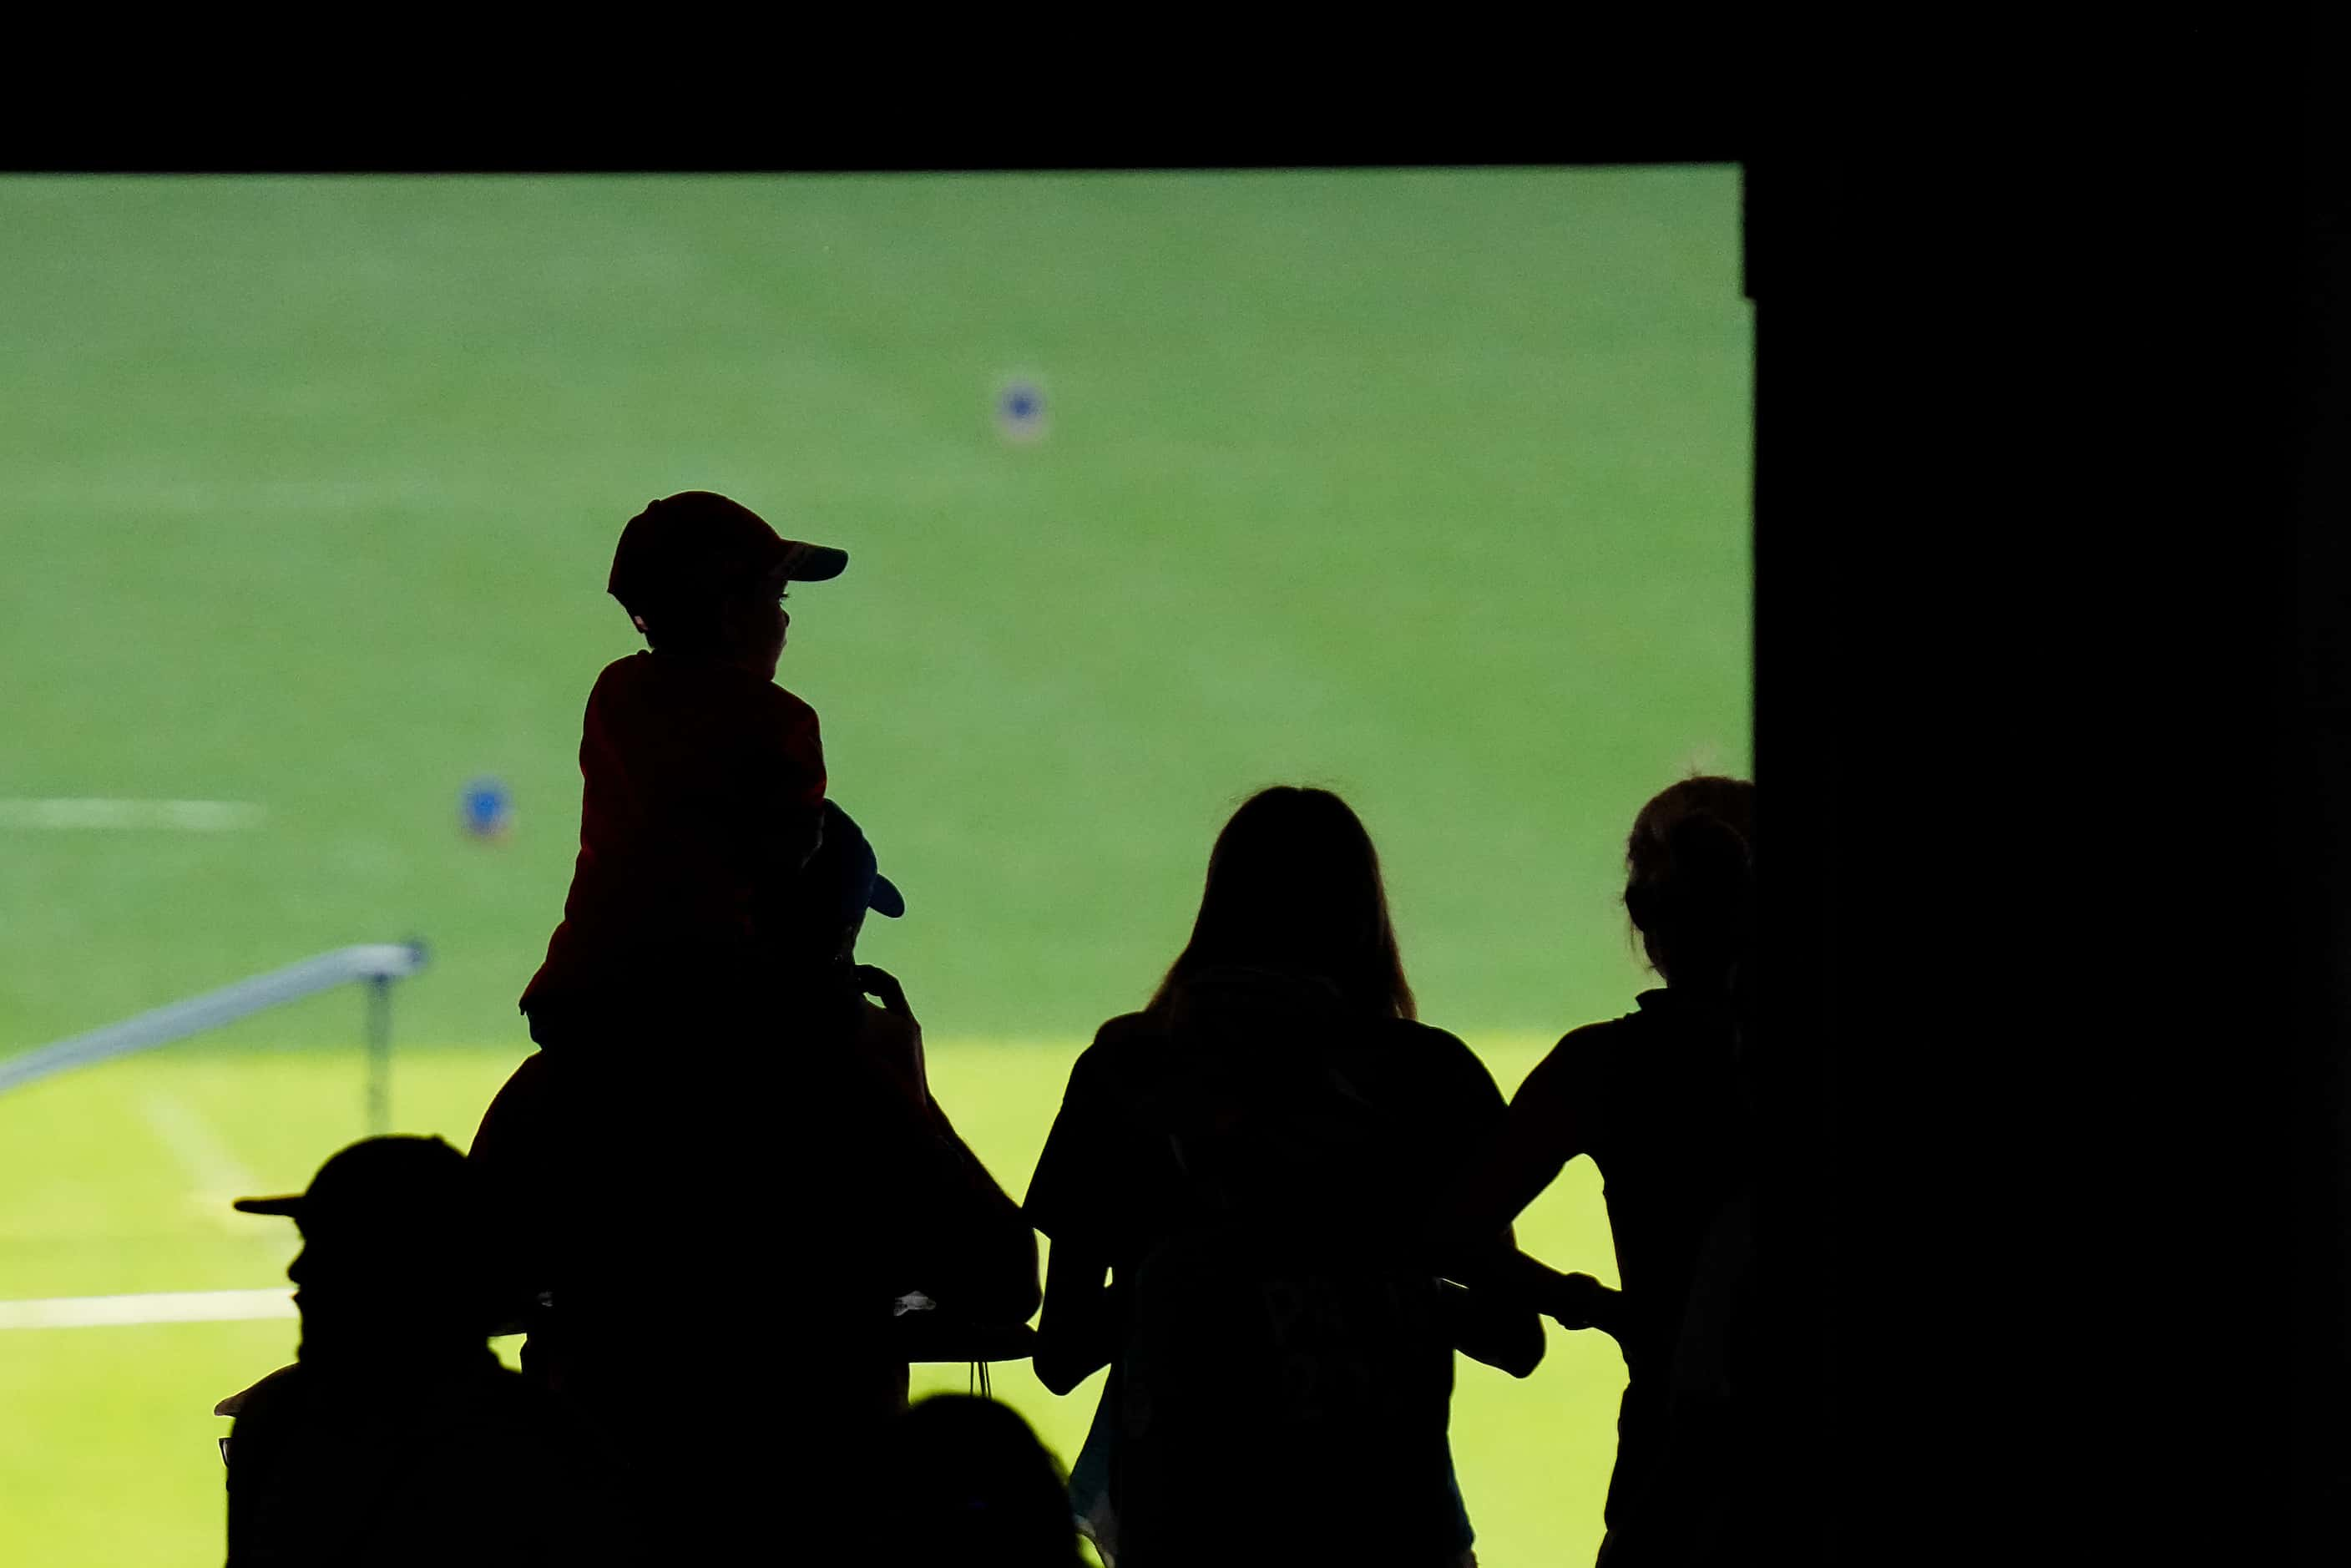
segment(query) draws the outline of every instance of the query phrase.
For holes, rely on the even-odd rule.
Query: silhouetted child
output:
[[[298,1361],[218,1406],[236,1419],[226,1445],[229,1565],[559,1564],[632,1562],[629,1493],[617,1469],[539,1387],[501,1365],[485,1344],[494,1303],[479,1210],[462,1155],[439,1138],[377,1137],[351,1145],[327,1161],[304,1194],[237,1201],[239,1210],[294,1218],[304,1245],[289,1269],[303,1324]]]
[[[1455,1214],[1465,1236],[1486,1239],[1522,1210],[1579,1154],[1589,1154],[1601,1171],[1622,1284],[1622,1295],[1526,1263],[1544,1308],[1567,1323],[1605,1326],[1621,1346],[1628,1372],[1600,1562],[1614,1568],[1692,1562],[1698,1531],[1725,1525],[1722,1500],[1735,1481],[1723,1403],[1735,1358],[1729,1340],[1747,1289],[1752,1133],[1741,1051],[1753,941],[1754,785],[1744,780],[1699,776],[1667,788],[1642,808],[1628,841],[1625,904],[1665,988],[1640,993],[1636,1013],[1569,1032],[1529,1075],[1511,1102],[1507,1130],[1491,1155],[1463,1183]]]
[[[674,1031],[685,1020],[768,1011],[792,996],[792,957],[777,929],[793,883],[820,842],[827,779],[815,710],[773,682],[790,623],[783,606],[789,582],[831,580],[846,568],[845,551],[786,539],[745,507],[710,492],[687,492],[653,502],[623,528],[607,586],[651,647],[605,667],[587,703],[580,756],[583,784],[580,847],[563,916],[520,1003],[540,1044],[642,1042],[647,1032]]]
[[[1435,1203],[1460,1166],[1499,1137],[1506,1107],[1487,1070],[1459,1040],[1415,1020],[1373,844],[1353,812],[1327,790],[1264,790],[1241,807],[1217,838],[1192,937],[1145,1010],[1107,1022],[1078,1061],[1027,1197],[1030,1220],[1053,1239],[1035,1371],[1046,1386],[1065,1394],[1099,1366],[1113,1369],[1073,1479],[1072,1504],[1105,1558],[1124,1568],[1160,1564],[1337,1563],[1437,1568],[1473,1562],[1470,1525],[1452,1470],[1447,1431],[1455,1347],[1523,1377],[1542,1357],[1542,1327],[1534,1311],[1441,1282],[1412,1218]]]
[[[939,1394],[914,1404],[891,1430],[876,1470],[885,1482],[876,1500],[883,1511],[872,1518],[889,1550],[870,1560],[990,1568],[1074,1568],[1081,1562],[1059,1465],[1015,1410],[988,1399]]]

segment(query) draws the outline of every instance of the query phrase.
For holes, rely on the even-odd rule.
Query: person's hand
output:
[[[857,1047],[860,1053],[883,1067],[919,1109],[930,1104],[920,1024],[912,1012],[900,982],[885,971],[872,966],[858,966],[853,974],[862,996],[879,998],[881,1006],[861,998]]]
[[[1613,1334],[1619,1318],[1622,1292],[1605,1286],[1595,1278],[1583,1272],[1561,1274],[1547,1291],[1541,1309],[1565,1328],[1573,1330],[1597,1328]]]

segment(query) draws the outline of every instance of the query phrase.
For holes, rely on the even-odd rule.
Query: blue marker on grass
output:
[[[1047,421],[1046,401],[1040,385],[1028,379],[1014,379],[1005,383],[997,397],[997,418],[999,430],[1007,440],[1027,443],[1040,439],[1045,432]]]
[[[511,798],[504,785],[493,778],[479,778],[466,785],[461,796],[461,818],[467,834],[478,840],[496,840],[505,838],[511,831],[513,817]]]

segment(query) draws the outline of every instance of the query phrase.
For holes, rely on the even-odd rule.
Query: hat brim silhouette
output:
[[[305,1207],[303,1193],[238,1198],[234,1201],[233,1207],[240,1212],[299,1218]]]
[[[414,1209],[420,1213],[460,1198],[466,1181],[465,1156],[442,1138],[404,1135],[372,1136],[348,1146],[326,1161],[304,1192],[235,1199],[232,1207],[241,1212],[305,1219]]]
[[[827,580],[840,576],[847,566],[848,555],[844,549],[797,541],[785,540],[778,559],[778,565],[786,580],[800,581]]]

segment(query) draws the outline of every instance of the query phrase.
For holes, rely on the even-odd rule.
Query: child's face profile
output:
[[[722,634],[732,660],[767,678],[773,678],[788,637],[789,615],[784,607],[787,585],[778,573],[730,598],[722,610]]]

